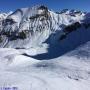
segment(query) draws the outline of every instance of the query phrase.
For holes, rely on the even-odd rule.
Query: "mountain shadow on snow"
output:
[[[61,32],[55,32],[57,33],[53,34],[43,43],[45,43],[49,44],[48,52],[46,53],[41,54],[34,56],[31,57],[41,60],[47,59],[47,60],[51,59],[56,58],[63,55],[64,54],[65,54],[77,48],[81,45],[83,45],[90,41],[90,28],[86,29],[84,25],[82,28],[77,28],[77,30],[74,30],[74,31],[67,34],[67,32],[65,37],[65,39],[64,37],[61,41],[60,38],[56,40],[58,41],[56,42],[51,40],[55,40],[54,39],[53,37],[53,39],[51,38],[56,35],[55,34],[57,35],[59,33]],[[82,56],[82,53],[77,54],[80,56]],[[83,56],[86,55],[86,54],[83,54]],[[61,37],[63,35],[62,33]],[[88,55],[88,52],[86,52],[87,53]],[[56,44],[53,44],[54,43]]]

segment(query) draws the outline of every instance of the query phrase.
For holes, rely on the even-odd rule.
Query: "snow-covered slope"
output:
[[[33,47],[39,45],[40,45],[48,39],[52,34],[57,34],[55,33],[59,32],[59,36],[63,30],[64,27],[73,23],[77,22],[81,22],[84,18],[85,14],[78,11],[67,11],[70,13],[63,12],[65,13],[57,13],[48,9],[48,8],[42,5],[39,6],[35,6],[31,8],[24,8],[16,10],[15,12],[9,15],[8,16],[4,21],[1,33],[1,40],[0,47],[5,47],[22,48],[28,48]],[[58,35],[55,36],[57,37],[53,37],[53,38],[57,38]]]
[[[0,29],[0,80],[0,89],[4,89],[7,88],[17,90],[90,90],[90,38],[90,13],[84,13],[80,11],[74,10],[69,10],[65,9],[60,12],[56,12],[49,10],[46,6],[40,5],[39,6],[35,6],[31,8],[23,8],[19,9],[12,13],[7,15],[8,14],[0,14],[0,24],[1,22]]]
[[[0,13],[0,32],[3,28],[3,22],[7,17],[9,15],[13,12],[11,11],[8,13]]]
[[[7,87],[11,88],[15,87],[19,90],[54,90],[87,90],[85,89],[90,90],[90,58],[86,56],[86,58],[79,58],[76,56],[78,52],[79,50],[80,52],[80,48],[86,48],[88,44],[85,45],[85,47],[80,47],[74,51],[65,55],[64,56],[49,60],[40,60],[34,59],[30,57],[24,55],[25,52],[31,54],[35,53],[35,49],[37,54],[40,51],[38,51],[34,48],[31,52],[27,52],[27,50],[23,49],[15,50],[17,49],[4,48],[0,49],[0,86],[6,88],[4,87],[9,88]],[[80,53],[77,55],[80,56]],[[86,55],[84,54],[83,54],[84,56]],[[87,49],[86,51],[88,51]]]

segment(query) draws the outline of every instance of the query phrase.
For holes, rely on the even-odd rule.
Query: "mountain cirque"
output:
[[[78,11],[76,10],[71,10],[65,9],[59,12],[55,12],[51,10],[49,10],[46,6],[42,5],[38,5],[31,8],[24,8],[18,9],[14,12],[8,13],[9,14],[1,13],[0,14],[0,65],[0,89],[3,88],[10,88],[10,90],[14,87],[18,90],[90,90],[90,13]]]

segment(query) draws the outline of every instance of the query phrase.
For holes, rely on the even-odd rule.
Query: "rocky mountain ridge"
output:
[[[89,21],[87,24],[85,21],[90,20],[86,18],[90,16],[88,13],[84,13],[80,11],[72,10],[63,10],[59,13],[57,13],[48,9],[46,6],[42,5],[38,5],[31,8],[24,8],[18,9],[14,12],[10,14],[0,22],[2,22],[2,25],[0,29],[0,47],[4,47],[21,48],[29,48],[35,46],[41,45],[44,42],[49,38],[52,36],[51,41],[52,42],[59,40],[57,39],[61,40],[65,37],[67,36],[65,35],[71,32],[74,31],[79,28],[85,27],[86,28],[90,26],[90,25]]]

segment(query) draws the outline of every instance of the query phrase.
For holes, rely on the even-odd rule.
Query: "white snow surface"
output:
[[[0,20],[0,30],[3,31],[11,31],[9,32],[15,31],[19,33],[20,32],[25,30],[29,30],[30,32],[27,38],[26,39],[22,39],[10,40],[11,38],[4,35],[3,34],[0,38],[0,47],[4,47],[5,48],[0,48],[0,89],[3,87],[17,87],[17,90],[90,90],[90,32],[89,27],[87,30],[82,26],[76,30],[70,33],[69,34],[65,39],[60,41],[59,39],[62,34],[63,31],[62,31],[64,27],[74,23],[76,22],[80,22],[81,23],[84,19],[86,20],[90,20],[89,15],[90,17],[89,13],[85,15],[85,14],[81,12],[77,13],[77,11],[67,11],[63,13],[58,14],[53,11],[49,10],[41,9],[42,10],[37,9],[41,6],[34,6],[36,7],[28,8],[23,8],[19,9],[12,13],[2,18],[3,14],[0,14],[1,19]],[[2,25],[3,20],[5,21],[4,25]]]
[[[67,54],[57,58],[49,60],[39,60],[26,56],[23,55],[23,53],[29,53],[29,55],[34,55],[38,53],[38,50],[34,48],[31,53],[29,50],[26,50],[22,49],[18,50],[10,48],[3,48],[1,49],[0,50],[0,87],[17,87],[18,89],[19,90],[90,90],[90,58],[86,59],[81,59],[74,56],[68,56]],[[41,53],[45,52],[44,47],[43,50],[39,51]]]

